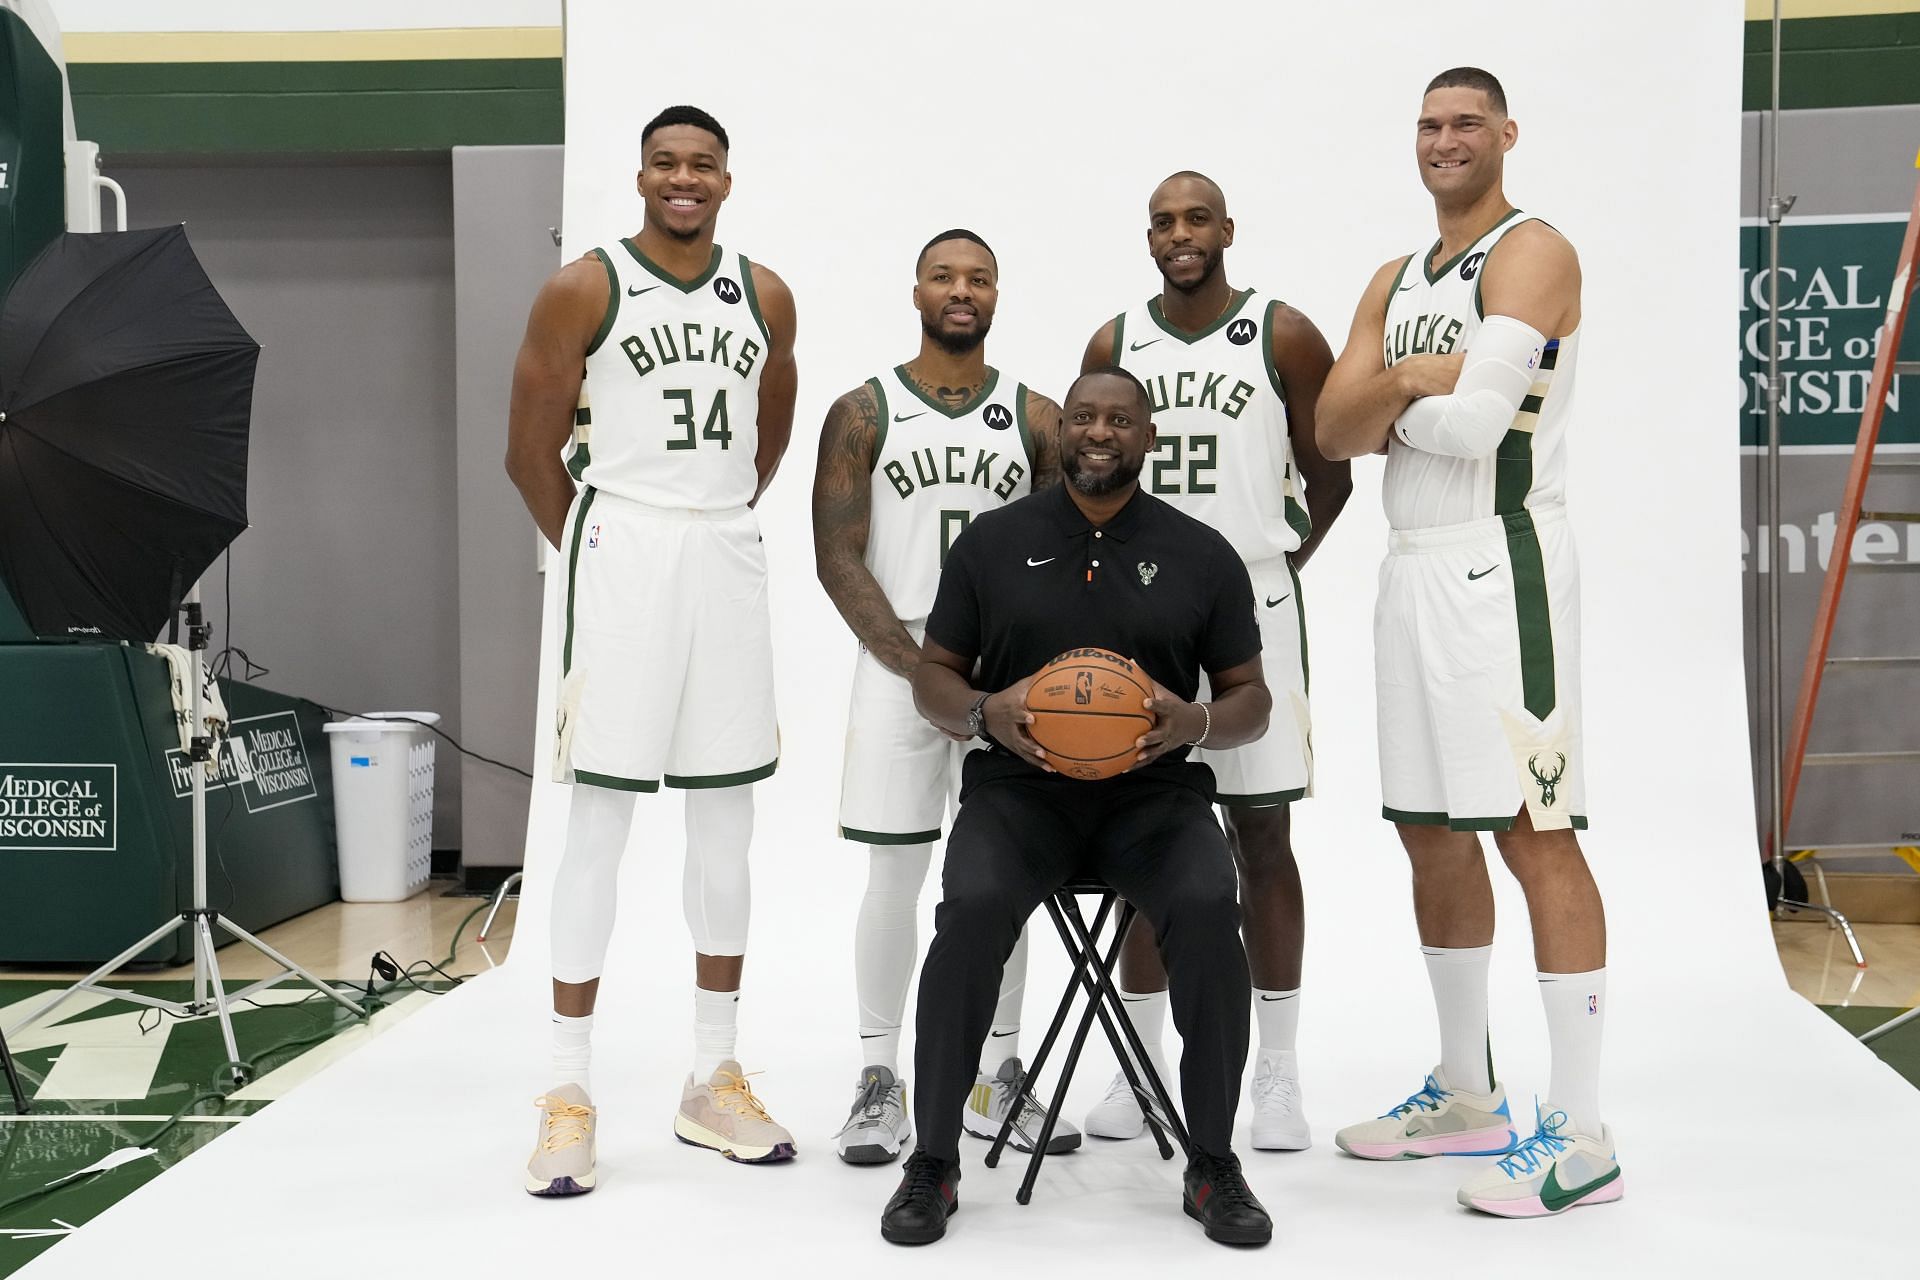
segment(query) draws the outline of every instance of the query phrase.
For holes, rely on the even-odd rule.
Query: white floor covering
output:
[[[1148,1142],[1098,1143],[1049,1162],[1030,1207],[1013,1202],[1018,1169],[985,1170],[970,1139],[959,1212],[941,1245],[908,1253],[879,1240],[876,1217],[897,1173],[840,1166],[830,1149],[855,1070],[844,932],[773,908],[798,860],[763,875],[756,939],[768,960],[750,965],[741,1050],[774,1114],[797,1132],[802,1157],[789,1167],[741,1167],[673,1140],[669,1125],[689,1044],[683,926],[650,858],[630,860],[625,924],[603,998],[596,1057],[602,1187],[567,1203],[535,1200],[517,1189],[544,1072],[543,911],[529,904],[515,963],[485,976],[368,1044],[91,1223],[26,1270],[35,1280],[108,1275],[135,1261],[146,1276],[202,1275],[209,1253],[182,1244],[196,1223],[213,1223],[214,1254],[275,1277],[563,1273],[565,1267],[657,1269],[678,1264],[821,1274],[872,1265],[959,1275],[1012,1264],[1058,1274],[1146,1275],[1180,1264],[1305,1275],[1616,1274],[1626,1268],[1774,1275],[1837,1262],[1890,1271],[1913,1250],[1903,1237],[1913,1203],[1899,1136],[1920,1123],[1920,1095],[1780,982],[1758,908],[1717,921],[1686,916],[1677,903],[1729,900],[1751,874],[1744,860],[1695,858],[1652,893],[1625,893],[1625,865],[1601,866],[1615,934],[1605,1105],[1620,1146],[1627,1197],[1548,1221],[1498,1222],[1457,1207],[1452,1190],[1476,1162],[1445,1159],[1380,1166],[1340,1156],[1329,1140],[1338,1124],[1379,1112],[1416,1086],[1432,1036],[1427,995],[1394,860],[1370,853],[1343,866],[1308,862],[1318,921],[1351,919],[1374,903],[1377,929],[1315,934],[1301,1038],[1306,1090],[1317,1146],[1299,1154],[1245,1153],[1251,1182],[1277,1218],[1274,1245],[1249,1253],[1212,1246],[1178,1210],[1178,1166],[1157,1161]],[[1545,1078],[1544,1027],[1523,947],[1507,943],[1496,954],[1494,1014],[1497,1059],[1520,1112]],[[857,867],[823,842],[796,842],[784,852],[820,868],[805,891],[857,898]],[[1037,937],[1028,1024],[1039,1023],[1064,977],[1053,941]],[[1099,1094],[1112,1067],[1104,1050],[1091,1050],[1072,1099],[1076,1115]],[[1507,883],[1500,901],[1510,928],[1523,919]]]

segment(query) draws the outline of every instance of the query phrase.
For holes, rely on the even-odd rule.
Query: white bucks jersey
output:
[[[1566,470],[1565,437],[1572,396],[1578,332],[1562,336],[1549,335],[1530,390],[1493,457],[1469,459],[1431,453],[1393,441],[1388,452],[1383,483],[1383,505],[1392,528],[1406,530],[1464,523],[1563,502]],[[1413,354],[1467,352],[1484,318],[1479,286],[1487,258],[1502,237],[1532,217],[1516,210],[1452,260],[1428,268],[1438,248],[1411,256],[1395,278],[1385,314],[1384,359],[1388,367]]]
[[[705,270],[691,281],[678,280],[647,259],[629,239],[610,251],[593,249],[607,271],[610,293],[601,329],[589,347],[569,466],[577,481],[633,501],[664,508],[715,510],[743,507],[755,496],[760,378],[770,342],[754,291],[747,258],[715,247]]]
[[[1239,291],[1213,325],[1191,334],[1167,323],[1158,296],[1115,319],[1113,361],[1133,374],[1146,386],[1159,441],[1140,478],[1144,488],[1223,534],[1246,564],[1260,563],[1297,549],[1310,532],[1303,485],[1294,466],[1284,392],[1271,360],[1273,314],[1282,303],[1260,299],[1252,289]]]
[[[932,607],[947,550],[976,515],[1003,505],[1032,491],[1032,441],[1026,416],[1027,386],[1006,381],[991,367],[981,391],[965,408],[956,411],[921,391],[901,366],[866,383],[878,403],[879,425],[871,481],[871,513],[865,561],[899,619],[910,624],[922,623]]]

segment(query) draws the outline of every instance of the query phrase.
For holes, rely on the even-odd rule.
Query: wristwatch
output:
[[[985,726],[985,707],[989,694],[983,691],[974,700],[967,713],[967,722],[970,734],[985,741],[988,737]]]

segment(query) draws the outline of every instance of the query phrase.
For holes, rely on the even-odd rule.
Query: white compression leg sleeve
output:
[[[577,783],[572,790],[566,842],[553,887],[550,946],[553,978],[565,983],[585,983],[600,977],[614,924],[619,867],[630,829],[636,797],[635,793]]]
[[[1515,419],[1536,378],[1547,338],[1513,316],[1487,316],[1466,355],[1453,393],[1414,399],[1393,426],[1402,443],[1432,453],[1467,458],[1493,456]]]
[[[1019,1035],[1028,959],[1028,930],[1024,927],[1003,969],[999,996],[988,1038],[983,1042],[980,1058],[980,1072],[992,1075],[1007,1057],[1019,1057]]]
[[[746,953],[750,908],[750,881],[748,855],[754,824],[754,805],[751,785],[687,790],[685,799],[686,857],[683,876],[683,906],[697,954],[734,957]]]
[[[861,1066],[880,1065],[896,1071],[900,1037],[908,991],[917,957],[917,902],[931,862],[932,843],[902,845],[869,845],[869,876],[856,921],[854,954],[859,1033],[862,1043]]]

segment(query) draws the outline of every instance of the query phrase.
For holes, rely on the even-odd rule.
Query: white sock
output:
[[[1267,990],[1255,988],[1253,992],[1260,1053],[1266,1055],[1294,1051],[1296,1046],[1300,988],[1283,991]]]
[[[592,1014],[575,1017],[554,1012],[552,1016],[552,1073],[555,1085],[572,1083],[591,1093],[590,1073],[591,1039],[594,1019]]]
[[[1019,1036],[1028,954],[1028,933],[1023,929],[1003,969],[1000,991],[993,1022],[987,1039],[983,1042],[979,1062],[979,1073],[990,1076],[995,1075],[1006,1058],[1019,1056]]]
[[[917,955],[917,901],[930,864],[932,843],[905,845],[869,845],[869,877],[856,920],[854,954],[859,1033],[861,1044],[860,1066],[884,1066],[898,1076],[898,1059],[905,1006]]]
[[[1166,990],[1143,993],[1130,992],[1123,987],[1118,987],[1128,1015],[1144,1048],[1154,1061],[1156,1070],[1163,1078],[1162,1082],[1170,1089],[1177,1089],[1176,1081],[1165,1079],[1162,1039],[1169,997]]]
[[[694,1037],[696,1052],[693,1073],[696,1084],[707,1083],[723,1062],[734,1060],[736,1055],[738,991],[711,991],[696,986]]]
[[[1441,1040],[1441,1070],[1448,1086],[1470,1092],[1489,1093],[1494,1085],[1490,1076],[1487,998],[1491,945],[1472,948],[1422,947],[1433,990]]]
[[[1568,1130],[1598,1139],[1603,1136],[1599,1102],[1599,1064],[1606,1002],[1605,991],[1605,967],[1588,972],[1567,974],[1537,973],[1546,1014],[1551,1052],[1550,1087],[1542,1110],[1548,1114],[1557,1109],[1566,1113]]]

